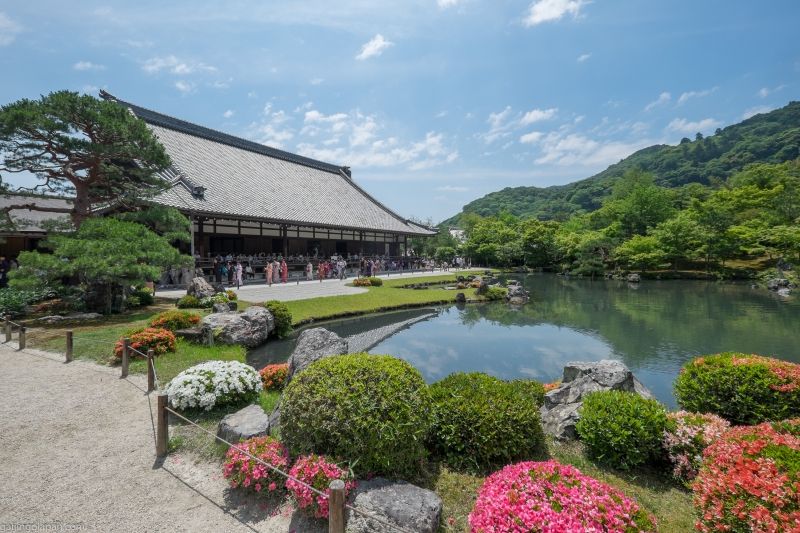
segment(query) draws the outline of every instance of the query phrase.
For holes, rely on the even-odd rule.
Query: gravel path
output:
[[[327,524],[309,521],[285,504],[244,498],[229,490],[216,465],[203,462],[195,463],[186,457],[170,455],[162,466],[155,458],[150,398],[144,393],[144,380],[140,375],[120,380],[119,370],[81,361],[64,364],[63,356],[33,350],[15,351],[12,346],[0,345],[0,422],[0,531],[123,531],[306,532],[327,531]]]

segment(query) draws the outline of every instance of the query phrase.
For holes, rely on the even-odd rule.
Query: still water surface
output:
[[[622,360],[660,400],[673,407],[672,383],[683,363],[697,355],[726,351],[752,352],[799,362],[800,304],[798,297],[783,298],[765,290],[751,288],[745,284],[715,283],[696,281],[645,281],[637,285],[616,281],[570,279],[545,274],[513,277],[521,280],[532,297],[531,302],[522,308],[513,308],[503,303],[443,307],[400,312],[320,324],[344,336],[358,335],[359,342],[377,342],[369,352],[390,354],[403,358],[418,368],[430,383],[457,371],[482,371],[506,379],[525,377],[548,382],[559,378],[566,362],[578,360],[585,361],[609,358]],[[250,354],[249,361],[256,366],[285,360],[293,348],[294,338],[270,343]]]

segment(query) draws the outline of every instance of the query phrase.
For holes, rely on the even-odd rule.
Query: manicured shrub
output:
[[[237,361],[212,361],[196,365],[182,372],[170,381],[165,390],[171,404],[174,408],[181,409],[198,408],[208,410],[218,406],[253,402],[257,400],[263,387],[261,377],[253,367]]]
[[[487,300],[491,301],[495,301],[502,300],[506,297],[507,289],[500,287],[488,287],[484,296]]]
[[[324,358],[312,364],[294,376],[284,391],[281,401],[281,437],[293,455],[316,453],[342,458],[352,465],[357,474],[375,473],[391,477],[417,474],[426,456],[424,443],[430,428],[430,397],[427,386],[420,373],[406,362],[387,355],[351,354]]]
[[[699,517],[695,527],[700,531],[795,532],[800,530],[800,423],[800,419],[732,428],[706,450],[702,468],[693,485],[694,501]]]
[[[371,277],[367,278],[369,280],[369,284],[372,286],[378,287],[383,285],[383,281],[381,278],[375,277]]]
[[[535,380],[525,379],[517,379],[509,383],[521,393],[533,400],[537,407],[541,407],[544,402],[544,395],[546,391],[545,385]]]
[[[200,300],[196,296],[192,295],[187,295],[180,298],[177,303],[177,308],[201,308],[202,306]]]
[[[357,278],[353,280],[353,286],[360,287],[367,287],[372,286],[370,279],[371,278],[364,277],[360,277],[362,278]]]
[[[264,305],[270,312],[273,316],[275,325],[274,335],[279,338],[283,338],[290,334],[292,330],[292,316],[286,304],[277,300],[269,300]]]
[[[203,308],[211,308],[216,303],[227,304],[230,300],[225,292],[220,292],[212,296],[204,298],[200,301],[200,306]]]
[[[226,296],[229,301],[237,301],[238,299],[238,294],[233,290],[229,289],[225,291]]]
[[[299,457],[289,472],[294,477],[320,491],[330,496],[330,490],[329,486],[332,481],[338,479],[345,482],[345,499],[356,485],[351,472],[330,461],[325,457],[312,454]],[[316,518],[328,518],[329,512],[328,498],[324,498],[301,484],[291,479],[286,479],[286,488],[291,492],[299,507],[311,511]]]
[[[656,461],[662,457],[662,441],[667,422],[666,409],[656,400],[644,398],[635,393],[619,391],[598,391],[585,396],[579,412],[580,418],[576,426],[577,433],[586,445],[589,456],[613,467],[625,470],[650,462]]]
[[[26,305],[34,303],[55,296],[55,292],[49,289],[35,290],[24,290],[8,287],[0,289],[0,314],[6,314],[14,316],[20,315],[24,312]]]
[[[262,379],[263,386],[263,390],[268,391],[278,391],[283,389],[288,373],[288,363],[283,363],[281,364],[273,364],[267,365],[259,371]]]
[[[703,451],[720,437],[730,426],[729,422],[716,415],[692,413],[682,411],[668,414],[667,428],[664,435],[663,446],[673,466],[673,475],[676,479],[687,482],[695,478],[702,462]]]
[[[433,454],[455,469],[480,472],[521,459],[529,459],[541,450],[544,440],[537,401],[530,393],[530,386],[505,382],[484,373],[455,373],[432,385],[430,391],[433,402],[433,422],[429,442]]]
[[[582,474],[577,468],[554,461],[541,462],[524,462],[507,466],[487,478],[479,491],[477,500],[468,520],[472,531],[476,533],[503,532],[582,532],[586,531],[635,533],[656,531],[655,518],[647,513],[634,501],[613,487]]]
[[[151,327],[157,328],[161,328],[173,331],[190,328],[199,323],[200,319],[200,315],[186,311],[168,310],[156,315],[149,323]]]
[[[268,436],[250,438],[229,448],[223,465],[223,476],[230,481],[231,487],[235,488],[239,487],[256,492],[273,492],[284,487],[284,477],[261,463],[247,456],[244,451],[273,466],[284,471],[288,468],[289,460],[285,447],[275,438]]]
[[[132,332],[127,335],[130,340],[130,346],[139,352],[146,354],[149,349],[153,349],[156,356],[171,352],[176,352],[176,336],[170,331],[162,328],[152,327],[142,329]],[[117,341],[114,350],[114,356],[121,359],[123,348],[123,337]],[[134,352],[128,355],[131,357],[141,357],[138,353]]]
[[[138,306],[148,306],[154,304],[154,298],[152,289],[146,287],[135,289],[128,297],[130,307],[134,307],[130,303],[130,299],[136,297],[139,302]]]
[[[728,352],[695,359],[683,367],[675,383],[675,395],[681,407],[688,411],[714,413],[738,425],[748,425],[800,416],[800,365],[767,357]]]

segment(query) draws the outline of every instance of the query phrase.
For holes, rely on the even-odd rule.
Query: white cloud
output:
[[[380,56],[384,50],[394,45],[394,43],[388,41],[380,34],[376,34],[372,39],[363,45],[359,54],[355,56],[355,60],[365,60],[374,57]]]
[[[744,120],[758,114],[765,113],[772,111],[774,107],[766,105],[759,105],[761,106],[756,106],[748,109],[743,113],[742,118]]]
[[[650,111],[655,108],[666,104],[671,101],[671,94],[665,91],[661,93],[657,99],[645,106],[644,111]]]
[[[448,8],[457,6],[462,1],[460,0],[437,0],[437,4],[440,9],[446,9]]]
[[[487,144],[490,144],[497,140],[512,135],[513,123],[507,120],[513,115],[512,107],[508,106],[503,111],[490,113],[490,114],[487,120],[490,126],[488,133],[481,135]]]
[[[688,134],[697,132],[708,131],[721,125],[721,122],[712,118],[707,118],[696,121],[689,121],[683,118],[675,118],[668,124],[667,129],[671,131]]]
[[[317,86],[323,83],[325,79],[317,77],[310,80],[311,85]]]
[[[0,46],[5,46],[11,44],[15,39],[18,34],[22,32],[22,27],[4,13],[0,11]]]
[[[447,192],[465,192],[471,190],[467,187],[463,186],[443,185],[445,186],[439,186],[435,188],[436,191]]]
[[[618,141],[601,142],[577,133],[561,134],[563,133],[551,132],[541,140],[542,152],[535,162],[539,164],[552,164],[562,166],[573,166],[600,167],[615,163],[636,151],[652,144],[651,140],[643,139],[629,143]]]
[[[547,109],[534,109],[525,113],[525,114],[520,121],[520,125],[528,125],[539,121],[548,120],[554,117],[558,110],[557,108],[551,108]]]
[[[577,62],[582,63],[586,61],[591,58],[592,53],[585,53],[578,56],[577,61]]]
[[[448,114],[449,113],[445,110],[439,112],[434,115],[434,118],[438,118],[437,119],[446,117]]]
[[[227,119],[228,119],[234,116],[235,112],[233,110],[229,109],[223,113],[223,117]]]
[[[147,73],[154,74],[166,70],[176,75],[185,75],[200,72],[216,72],[217,68],[201,62],[191,62],[183,61],[173,55],[167,56],[159,56],[153,57],[145,61],[142,65],[142,69]]]
[[[106,66],[102,65],[93,63],[89,61],[79,61],[73,65],[73,69],[78,71],[99,70],[104,70]]]
[[[187,94],[193,92],[195,85],[191,82],[183,80],[179,80],[174,83],[174,87],[183,94]]]
[[[693,98],[697,98],[704,97],[710,95],[718,90],[716,86],[709,89],[694,91],[683,92],[678,99],[677,104],[678,106],[683,105],[687,101]]]
[[[520,137],[519,142],[525,144],[533,144],[537,142],[542,138],[544,134],[538,131],[535,131],[525,134]]]
[[[765,87],[761,88],[758,92],[758,97],[765,98],[771,94],[780,91],[786,87],[785,83],[773,88]]]
[[[582,7],[587,3],[585,0],[537,0],[531,4],[527,13],[523,21],[523,26],[530,27],[546,22],[558,20],[568,14],[574,18],[578,16]]]
[[[285,143],[289,141],[295,137],[295,132],[286,123],[292,120],[290,116],[282,110],[273,110],[272,104],[268,102],[264,107],[261,117],[259,122],[250,123],[248,136],[255,138],[257,142],[281,149],[286,148]]]

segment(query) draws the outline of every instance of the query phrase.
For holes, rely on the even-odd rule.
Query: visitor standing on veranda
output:
[[[281,277],[282,283],[287,283],[288,279],[288,266],[285,260],[286,259],[282,259],[281,264]]]
[[[307,281],[311,281],[313,278],[313,266],[311,262],[309,261],[306,266],[305,269],[306,277]]]
[[[265,269],[265,273],[266,283],[270,286],[272,285],[273,279],[273,266],[272,262],[267,262]]]

